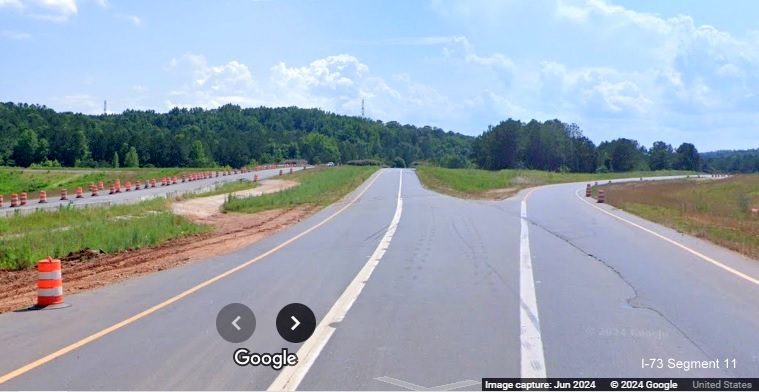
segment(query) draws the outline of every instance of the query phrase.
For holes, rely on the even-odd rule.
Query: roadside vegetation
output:
[[[357,188],[362,183],[379,168],[375,166],[342,166],[338,167],[317,168],[301,171],[288,175],[287,179],[298,182],[298,185],[283,191],[254,197],[241,197],[230,196],[223,206],[223,212],[235,212],[254,213],[266,210],[285,208],[290,208],[301,205],[325,206],[335,202]]]
[[[681,232],[702,238],[754,258],[759,258],[759,213],[752,213],[752,209],[759,209],[759,174],[750,174],[712,181],[684,180],[661,182],[640,182],[600,185],[599,188],[605,190],[607,203],[644,218],[675,229]]]
[[[172,238],[211,231],[210,227],[193,223],[170,212],[168,208],[170,202],[165,199],[154,199],[137,204],[113,206],[109,208],[79,208],[67,207],[56,210],[41,210],[28,215],[17,215],[0,219],[0,269],[16,270],[35,267],[37,261],[47,257],[64,258],[70,253],[88,249],[98,252],[112,253],[129,249],[134,249],[158,244]]]
[[[656,171],[644,171],[613,173],[562,173],[532,170],[505,170],[493,171],[473,169],[450,169],[426,166],[419,166],[416,170],[417,175],[424,186],[437,192],[464,198],[499,199],[510,196],[525,188],[541,185],[585,181],[597,181],[618,178],[628,178],[693,174],[695,172],[670,170]]]

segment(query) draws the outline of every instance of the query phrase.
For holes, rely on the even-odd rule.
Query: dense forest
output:
[[[701,154],[705,169],[711,171],[737,173],[742,173],[759,172],[759,149],[751,150],[725,150],[705,153]]]
[[[382,162],[390,166],[405,167],[420,161],[452,168],[475,167],[492,170],[519,168],[557,171],[590,172],[673,169],[719,171],[756,171],[759,167],[759,151],[736,159],[729,155],[701,155],[692,143],[683,143],[677,148],[663,142],[656,142],[649,149],[632,139],[620,138],[595,145],[577,125],[564,123],[558,120],[523,122],[509,119],[489,128],[479,136],[471,137],[429,126],[422,127],[334,114],[317,109],[283,108],[244,108],[229,104],[216,109],[172,109],[168,113],[128,110],[121,114],[91,115],[56,111],[41,105],[2,103],[0,107],[0,166],[147,167],[186,167],[239,166],[303,158],[311,163],[342,162],[370,159]]]
[[[582,172],[621,172],[635,170],[699,170],[701,166],[700,156],[695,146],[690,143],[683,143],[676,149],[664,142],[658,141],[649,149],[641,145],[635,140],[623,138],[602,142],[597,146],[583,134],[577,125],[563,123],[558,120],[552,120],[541,123],[535,120],[525,123],[510,119],[489,129],[474,140],[472,159],[483,169],[498,170],[508,168],[524,168],[553,171]]]
[[[128,110],[121,114],[96,116],[70,113],[58,113],[44,106],[7,103],[0,105],[0,165],[25,167],[32,164],[89,167],[134,167],[138,166],[177,167],[241,166],[250,164],[279,162],[289,159],[304,159],[312,163],[341,162],[362,159],[376,159],[392,166],[406,166],[420,160],[445,164],[470,155],[471,137],[444,131],[438,128],[412,126],[333,114],[316,109],[282,108],[243,108],[233,105],[226,105],[214,110],[176,108],[164,114],[148,111]]]

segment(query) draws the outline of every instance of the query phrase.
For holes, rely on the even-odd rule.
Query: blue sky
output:
[[[375,119],[436,127],[474,135],[509,117],[525,121],[553,119],[577,123],[595,143],[619,137],[633,138],[648,146],[658,139],[676,145],[688,140],[702,150],[759,148],[759,6],[757,1],[548,0],[540,1],[487,0],[354,1],[259,0],[211,1],[179,0],[145,1],[93,0],[0,0],[0,101],[39,103],[60,111],[101,113],[106,99],[109,113],[141,108],[164,112],[175,106],[213,108],[230,102],[244,106],[284,106],[317,107],[340,114],[361,115],[361,98],[366,100],[366,115]]]

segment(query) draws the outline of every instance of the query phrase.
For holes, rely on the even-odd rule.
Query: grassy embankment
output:
[[[702,238],[755,258],[759,258],[759,214],[750,212],[752,208],[759,209],[759,175],[753,174],[715,180],[685,180],[603,185],[599,187],[605,190],[607,203],[649,220],[671,227],[679,231]]]
[[[289,180],[298,181],[299,185],[280,192],[253,197],[240,198],[231,196],[223,206],[224,212],[240,212],[253,213],[271,209],[288,208],[300,205],[312,205],[325,206],[335,202],[356,188],[379,168],[375,166],[343,166],[304,170],[285,177]]]
[[[155,245],[177,237],[208,232],[212,227],[193,223],[170,212],[170,200],[155,199],[131,205],[118,205],[107,208],[63,208],[55,210],[41,210],[28,215],[16,215],[0,219],[0,269],[16,270],[35,267],[37,261],[49,256],[59,258],[86,248],[111,253]],[[302,184],[279,193],[243,199],[237,199],[225,206],[227,210],[250,213],[304,204],[327,205],[341,198],[363,182],[376,168],[339,167],[310,170],[282,177]],[[233,182],[222,186],[213,191],[193,195],[189,197],[200,197],[233,192],[254,187],[252,183]]]
[[[492,171],[472,169],[449,169],[425,166],[421,166],[416,169],[419,179],[426,188],[442,193],[458,197],[469,198],[500,199],[511,196],[523,188],[549,184],[588,181],[598,181],[619,178],[636,178],[641,177],[695,174],[694,172],[672,171],[609,173],[559,173],[531,170],[510,170]]]

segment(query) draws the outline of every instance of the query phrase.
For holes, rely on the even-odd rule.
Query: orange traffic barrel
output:
[[[219,177],[219,171],[216,171],[216,176],[214,177]]]
[[[258,174],[255,174],[254,178],[254,182],[258,182],[259,178]]]
[[[181,176],[181,182],[184,183],[186,182],[186,176],[187,175],[183,174]]]
[[[136,180],[135,186],[135,190],[140,190],[141,186],[141,182],[138,180],[137,182]]]
[[[12,194],[11,196],[10,207],[17,207],[18,205],[18,195],[16,194]]]
[[[44,191],[40,191],[39,199],[39,203],[47,203],[46,191],[42,190]]]
[[[155,179],[151,179],[151,187],[154,188],[156,187],[156,181]]]
[[[120,193],[121,189],[121,184],[119,179],[116,179],[115,183],[115,187],[116,193]]]
[[[98,184],[98,190],[104,190],[104,185],[102,181],[99,181]]]
[[[125,187],[125,191],[129,192],[130,190],[131,192],[131,182],[129,181],[127,181]]]
[[[603,190],[599,190],[598,192],[598,196],[597,203],[605,203],[605,191]]]
[[[77,187],[76,196],[76,198],[83,198],[83,189],[81,187]]]
[[[589,184],[587,184],[586,189],[586,197],[591,197],[592,192],[591,191],[591,185]]]
[[[67,194],[67,190],[65,189],[61,189],[61,199],[59,200],[68,200]]]
[[[115,186],[114,184],[110,184],[109,187],[109,194],[114,194],[115,192]]]
[[[3,197],[4,196],[0,195],[0,208],[4,207],[3,206]]]
[[[172,177],[172,182],[173,184],[177,184],[177,177],[175,176]]]
[[[49,258],[39,261],[37,267],[38,272],[37,293],[37,304],[32,308],[37,309],[51,308],[52,309],[71,306],[63,303],[63,292],[62,281],[61,260]]]
[[[98,192],[98,187],[92,184],[90,186],[90,191],[92,192],[91,196],[98,196],[97,190]]]
[[[20,195],[20,205],[23,206],[27,204],[27,194],[24,192],[23,191]]]
[[[226,176],[227,174],[226,170],[225,169],[222,173],[222,176]]]

